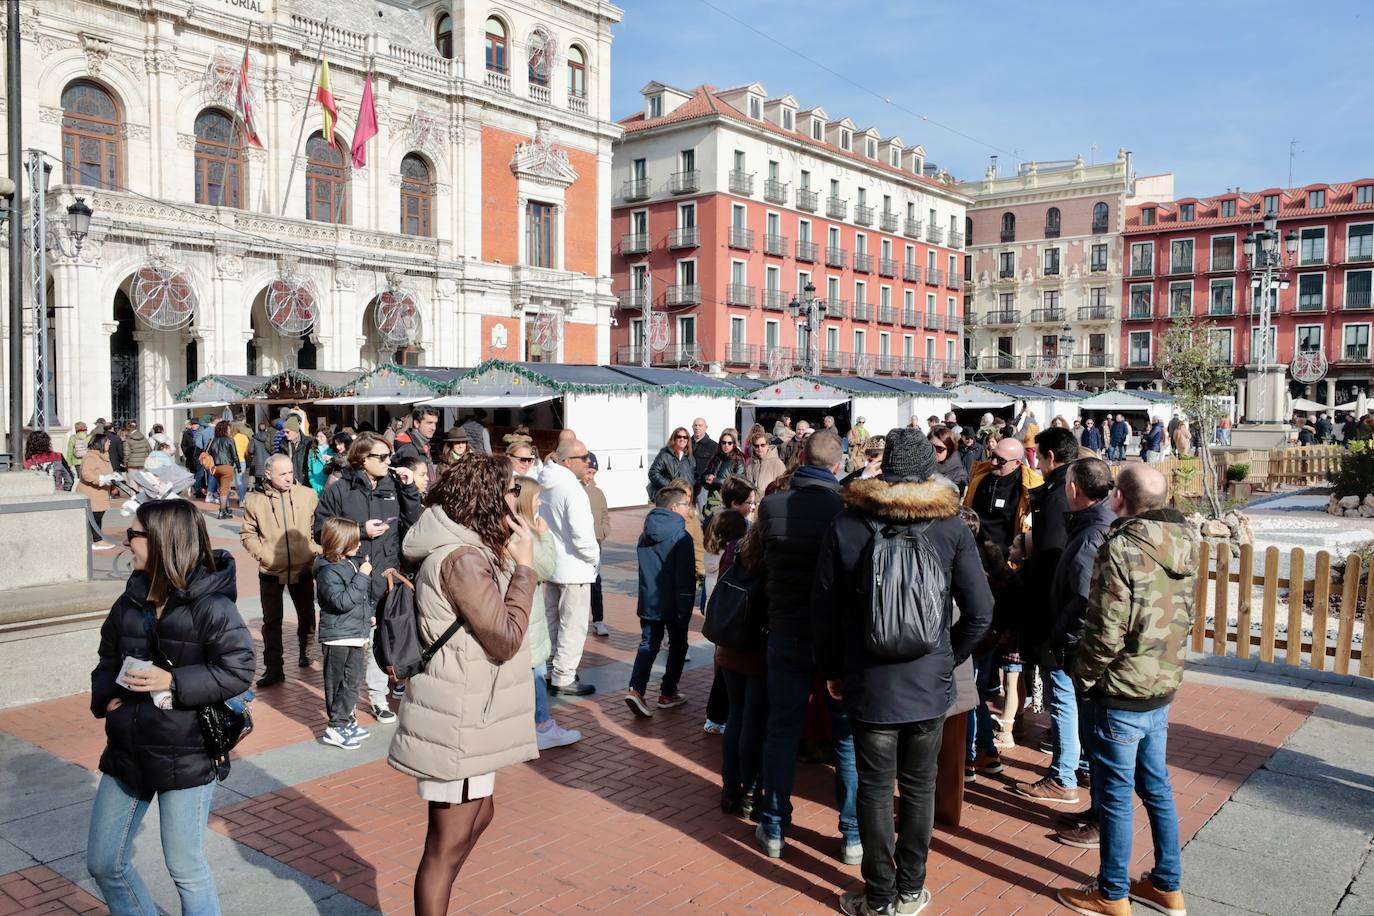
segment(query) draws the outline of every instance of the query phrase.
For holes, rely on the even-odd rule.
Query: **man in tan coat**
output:
[[[247,495],[240,538],[246,550],[260,564],[259,579],[263,617],[262,623],[264,674],[257,682],[257,687],[264,688],[284,681],[282,626],[284,612],[283,591],[289,591],[298,620],[299,666],[310,666],[309,645],[316,628],[312,565],[321,548],[312,540],[312,527],[318,500],[312,487],[296,484],[294,463],[287,454],[275,454],[267,462],[262,488]]]

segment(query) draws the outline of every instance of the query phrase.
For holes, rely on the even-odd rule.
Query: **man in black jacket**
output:
[[[817,659],[832,698],[842,699],[852,725],[859,783],[858,811],[865,889],[844,894],[840,909],[847,914],[918,912],[931,898],[925,887],[925,872],[933,825],[935,778],[945,716],[955,699],[954,668],[968,658],[992,625],[993,600],[973,536],[959,516],[959,495],[947,482],[934,480],[936,460],[931,443],[915,429],[901,428],[888,432],[881,477],[853,482],[840,493],[845,506],[828,533],[816,565],[812,606]],[[945,577],[937,599],[947,613],[934,650],[906,662],[874,658],[868,652],[873,584],[868,560],[877,534],[910,527],[926,541]],[[894,836],[892,805],[894,781],[900,790],[900,837]],[[918,591],[921,581],[892,582],[887,588],[909,593]],[[949,598],[961,608],[959,622],[950,627]]]
[[[690,446],[694,461],[695,477],[693,482],[695,486],[694,497],[699,494],[703,486],[707,467],[715,456],[718,448],[717,442],[710,437],[706,420],[699,417],[693,420]]]
[[[434,459],[431,448],[431,442],[436,432],[439,419],[439,412],[436,408],[420,406],[412,410],[412,424],[410,428],[396,435],[394,445],[393,467],[399,467],[403,461],[413,458],[418,459],[425,464],[429,479],[436,479]]]
[[[807,705],[817,671],[812,644],[813,575],[824,538],[842,507],[836,474],[842,463],[842,447],[836,435],[817,433],[804,442],[803,461],[792,476],[789,489],[769,495],[759,504],[756,524],[764,544],[763,586],[768,602],[767,682],[769,709],[762,763],[763,800],[756,837],[768,857],[780,857],[792,811],[791,794]],[[854,767],[854,748],[849,723],[841,704],[833,698],[828,702],[836,760],[836,789],[843,846],[842,857],[846,864],[857,864],[862,856],[856,810],[857,778]]]
[[[278,453],[287,455],[292,460],[296,481],[309,482],[309,443],[302,434],[299,419],[292,415],[283,422],[283,436],[277,449]]]
[[[1077,458],[1078,444],[1069,428],[1051,427],[1037,434],[1036,447],[1044,480],[1042,484],[1030,490],[1031,541],[1032,549],[1024,574],[1029,602],[1021,652],[1027,661],[1039,664],[1044,661],[1041,653],[1048,637],[1053,609],[1049,597],[1049,589],[1067,540],[1068,499],[1065,486],[1068,464]]]

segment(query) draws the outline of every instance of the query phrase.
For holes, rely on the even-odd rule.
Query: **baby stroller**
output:
[[[114,486],[130,497],[120,506],[120,514],[126,517],[132,516],[141,504],[157,500],[186,498],[195,481],[195,476],[184,468],[174,464],[160,467],[154,470],[132,469],[114,481]]]

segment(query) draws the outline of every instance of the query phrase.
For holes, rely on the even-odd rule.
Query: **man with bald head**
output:
[[[690,446],[693,456],[696,471],[694,483],[694,497],[699,494],[705,482],[706,470],[717,451],[717,443],[709,435],[707,422],[704,418],[698,417],[692,421],[692,432]]]
[[[1041,476],[1026,464],[1024,445],[1016,438],[1004,438],[997,441],[987,460],[978,462],[973,467],[963,501],[979,515],[984,538],[1008,551],[1016,535],[1024,530],[1030,507],[1030,491],[1043,482]]]
[[[315,627],[314,592],[312,565],[320,550],[312,538],[312,528],[318,500],[313,487],[296,483],[294,463],[290,455],[279,453],[266,458],[261,486],[246,496],[241,541],[246,550],[258,563],[263,621],[262,626],[264,673],[256,686],[267,687],[285,680],[282,638],[284,608],[283,591],[289,591],[297,616],[298,660],[301,668],[311,664],[308,650]]]
[[[1095,558],[1082,634],[1072,659],[1071,673],[1077,695],[1087,701],[1083,713],[1093,723],[1088,738],[1093,800],[1100,822],[1100,867],[1096,882],[1084,888],[1061,888],[1059,901],[1079,913],[1130,915],[1132,898],[1162,912],[1184,913],[1177,815],[1166,763],[1169,706],[1181,683],[1194,610],[1194,590],[1199,558],[1199,537],[1180,512],[1166,505],[1168,492],[1166,477],[1152,467],[1131,463],[1121,470],[1110,503],[1117,516]],[[1148,815],[1154,847],[1154,868],[1132,882],[1132,792],[1138,794]]]
[[[547,523],[553,538],[555,559],[554,572],[545,585],[545,610],[551,638],[552,650],[549,693],[585,697],[595,692],[594,686],[581,683],[577,673],[591,619],[591,590],[600,560],[600,548],[589,497],[582,483],[590,458],[586,445],[575,437],[561,441],[540,470],[539,483],[542,489],[541,515]]]

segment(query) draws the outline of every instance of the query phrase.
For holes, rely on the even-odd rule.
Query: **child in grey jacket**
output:
[[[320,609],[319,638],[323,648],[323,682],[328,725],[322,739],[323,743],[346,750],[357,749],[369,733],[356,724],[353,713],[366,664],[366,647],[375,619],[370,593],[372,567],[369,560],[357,561],[361,540],[361,529],[355,521],[344,517],[330,517],[319,531],[323,556],[315,560],[314,569],[317,596]]]

